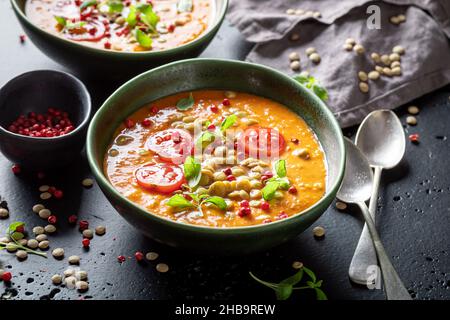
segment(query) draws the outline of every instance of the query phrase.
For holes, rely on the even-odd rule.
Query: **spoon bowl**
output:
[[[361,151],[367,158],[371,166],[378,166],[384,169],[390,169],[394,167],[400,162],[404,155],[405,151],[405,141],[402,124],[396,114],[390,110],[376,110],[368,115],[361,124],[356,137],[356,144]]]

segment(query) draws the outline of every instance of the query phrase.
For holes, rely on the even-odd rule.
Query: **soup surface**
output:
[[[257,96],[238,92],[209,90],[182,93],[164,98],[143,107],[133,114],[118,128],[104,160],[104,170],[113,186],[128,199],[155,214],[183,223],[219,227],[234,227],[268,223],[294,215],[315,204],[325,193],[326,167],[324,154],[314,133],[298,115],[279,103]]]
[[[109,50],[133,52],[142,51],[158,51],[177,47],[194,40],[204,33],[212,19],[213,6],[213,0],[74,0],[28,0],[26,4],[26,14],[32,22],[44,30],[62,37],[89,46]]]

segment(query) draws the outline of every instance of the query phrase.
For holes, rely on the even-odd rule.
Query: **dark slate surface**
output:
[[[9,222],[22,219],[29,227],[44,224],[31,210],[32,205],[39,202],[38,186],[44,183],[55,185],[65,191],[64,200],[49,200],[48,207],[59,216],[58,233],[51,237],[51,248],[64,247],[67,255],[78,254],[82,259],[81,268],[89,273],[90,291],[81,295],[74,290],[52,286],[50,278],[54,273],[62,273],[68,266],[67,260],[57,261],[49,254],[48,260],[34,255],[19,263],[13,255],[0,252],[0,264],[15,275],[11,286],[0,282],[0,294],[3,298],[26,299],[78,299],[82,297],[97,299],[210,299],[253,298],[273,299],[273,293],[249,278],[248,271],[252,271],[264,279],[277,281],[294,273],[291,263],[297,259],[313,269],[324,282],[323,288],[331,299],[384,299],[381,290],[369,290],[351,284],[347,276],[347,270],[362,227],[362,219],[356,209],[344,214],[331,207],[316,224],[325,227],[327,231],[325,239],[318,241],[312,237],[312,227],[291,242],[266,252],[245,257],[220,257],[192,255],[186,252],[179,252],[156,243],[140,235],[117,214],[96,186],[88,190],[81,187],[80,181],[90,175],[85,159],[65,171],[55,172],[40,182],[33,173],[25,172],[17,178],[10,171],[11,164],[0,155],[0,196],[9,203],[11,218],[0,221],[1,230],[5,230]],[[386,248],[406,285],[417,299],[450,299],[450,232],[450,177],[449,172],[450,144],[450,89],[448,87],[415,101],[421,108],[418,127],[406,128],[405,133],[418,132],[421,137],[420,145],[407,144],[407,154],[401,166],[384,174],[380,200],[378,226]],[[19,43],[20,28],[14,17],[8,1],[0,1],[0,17],[2,33],[2,48],[0,52],[0,84],[23,72],[36,69],[51,69],[64,70],[42,54],[28,41],[23,45]],[[218,36],[202,56],[243,59],[252,45],[243,41],[237,31],[225,23]],[[70,214],[77,214],[94,225],[103,224],[107,226],[107,234],[102,237],[94,237],[90,251],[81,250],[81,234],[65,222]],[[160,252],[159,262],[169,263],[170,271],[164,275],[155,271],[155,262],[139,264],[131,259],[120,265],[117,261],[117,255],[132,256],[136,250]],[[118,85],[84,80],[91,92],[96,108]],[[313,293],[295,293],[292,299],[313,299]],[[399,110],[404,123],[405,111]]]

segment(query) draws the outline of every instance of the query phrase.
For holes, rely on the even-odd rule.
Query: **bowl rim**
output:
[[[130,52],[102,49],[88,46],[53,34],[40,28],[28,19],[28,16],[19,7],[16,0],[10,0],[11,3],[14,10],[26,24],[36,32],[43,34],[57,41],[61,41],[74,48],[83,49],[94,54],[104,54],[113,57],[121,58],[128,57],[137,57],[140,59],[144,57],[162,58],[167,55],[180,53],[178,52],[191,49],[199,45],[208,37],[213,36],[221,25],[225,17],[228,8],[229,0],[222,0],[224,3],[222,9],[214,20],[213,24],[202,34],[194,40],[177,47],[165,50],[145,52]],[[212,0],[216,4],[217,0]]]
[[[120,199],[133,208],[147,219],[154,220],[160,223],[190,231],[209,233],[210,232],[223,234],[238,233],[245,233],[252,231],[265,229],[267,230],[294,223],[310,212],[321,206],[335,194],[340,186],[344,175],[346,154],[343,135],[340,126],[331,111],[322,100],[305,88],[292,78],[282,72],[266,66],[258,64],[236,60],[226,59],[202,58],[189,59],[181,60],[163,65],[140,74],[127,81],[112,93],[105,101],[92,118],[88,129],[86,147],[88,162],[94,175],[102,190],[106,189],[116,198]],[[311,206],[302,211],[287,218],[265,224],[235,227],[218,227],[204,226],[178,222],[147,211],[142,207],[123,196],[118,190],[114,188],[105,175],[102,168],[97,166],[97,162],[94,156],[94,132],[99,121],[108,111],[109,106],[117,97],[130,89],[136,81],[143,79],[152,73],[183,64],[190,64],[195,62],[228,63],[240,65],[242,68],[249,67],[254,68],[260,71],[273,73],[294,85],[317,104],[331,121],[333,131],[337,132],[338,147],[341,151],[340,162],[337,179],[334,184],[330,186],[325,194],[321,199]]]
[[[47,69],[41,69],[39,70],[34,70],[23,73],[14,77],[4,84],[0,89],[0,96],[5,87],[13,85],[14,84],[31,75],[40,73],[47,74],[52,73],[61,75],[68,78],[74,82],[82,91],[86,96],[86,102],[87,102],[85,106],[87,110],[86,114],[82,120],[79,125],[76,126],[74,130],[66,134],[60,136],[54,137],[35,137],[27,136],[15,133],[10,131],[6,128],[0,124],[0,133],[6,134],[23,140],[38,141],[52,141],[68,139],[73,136],[81,132],[85,128],[88,123],[91,116],[92,110],[92,103],[90,94],[88,90],[82,81],[73,75],[67,72]]]

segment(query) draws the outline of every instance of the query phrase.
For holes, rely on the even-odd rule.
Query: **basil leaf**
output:
[[[198,185],[199,182],[201,177],[201,165],[195,161],[194,157],[190,156],[185,159],[184,166],[184,175],[188,182],[188,185],[192,188]]]
[[[189,109],[193,107],[195,101],[194,100],[193,95],[194,94],[190,93],[188,98],[183,98],[178,101],[176,105],[177,109],[180,110],[185,110]]]
[[[136,7],[137,11],[141,12],[142,14],[141,19],[146,25],[152,29],[152,31],[156,31],[155,29],[157,24],[159,21],[159,17],[153,10],[152,6],[148,4],[141,4]]]
[[[275,180],[273,181],[268,181],[265,186],[262,190],[262,195],[264,199],[264,200],[269,201],[273,199],[276,191],[278,190],[279,186],[279,182]]]
[[[126,21],[127,23],[132,29],[137,23],[136,9],[135,6],[130,6],[128,16],[127,14]]]
[[[108,8],[109,6],[109,13],[120,13],[122,12],[124,7],[123,3],[119,0],[110,0],[107,3]]]
[[[237,120],[237,116],[233,114],[227,117],[222,121],[221,126],[221,131],[224,131],[231,127]]]
[[[216,196],[212,196],[203,200],[202,203],[211,203],[218,207],[220,209],[224,211],[226,211],[227,207],[227,205],[224,199],[220,197]]]
[[[191,12],[193,9],[193,4],[192,0],[179,0],[177,6],[178,13],[179,12]]]
[[[64,17],[60,16],[54,16],[55,19],[60,26],[65,27],[67,25],[67,21]]]
[[[280,284],[288,284],[293,286],[300,282],[302,280],[303,274],[303,269],[300,269],[297,273],[292,276],[287,278],[280,282]]]
[[[328,300],[326,295],[321,289],[317,288],[315,288],[316,296],[317,300]]]
[[[95,0],[87,0],[85,1],[81,4],[79,8],[80,8],[80,12],[81,11],[90,6],[95,6],[97,5],[97,1]]]
[[[300,75],[292,77],[298,82],[303,85],[304,84],[305,84],[309,82],[309,77],[304,75]]]
[[[173,196],[167,201],[167,205],[176,208],[181,209],[194,207],[194,204],[189,201],[179,194],[177,194]]]
[[[275,291],[277,300],[286,300],[291,296],[293,289],[292,285],[286,284],[280,284]]]
[[[283,160],[277,160],[274,165],[274,170],[276,173],[278,177],[282,178],[286,177],[287,173],[286,168],[286,160],[282,159]]]
[[[323,101],[327,101],[328,99],[328,94],[326,89],[324,88],[318,83],[317,82],[315,78],[311,76],[299,75],[292,78],[296,79],[295,80],[308,89],[310,89],[317,96]]]
[[[206,131],[202,133],[202,135],[197,139],[196,144],[196,145],[198,148],[200,147],[204,149],[205,148],[210,144],[213,143],[216,137],[216,135],[209,131]]]
[[[316,276],[313,271],[305,267],[303,267],[304,272],[310,277],[313,282],[316,282]]]
[[[23,222],[16,221],[18,222],[14,222],[10,224],[8,229],[9,233],[16,232],[17,228],[24,226],[26,224]]]
[[[152,47],[152,39],[148,36],[142,31],[138,29],[136,31],[136,40],[138,41],[139,45],[147,49]]]

